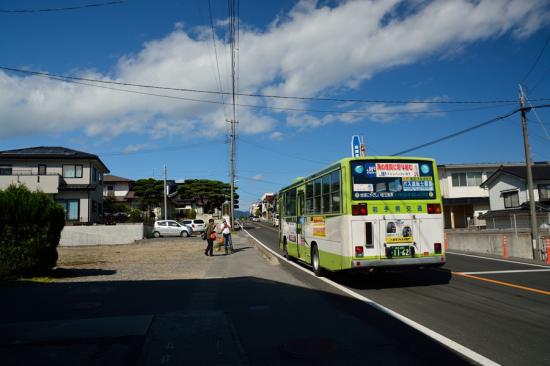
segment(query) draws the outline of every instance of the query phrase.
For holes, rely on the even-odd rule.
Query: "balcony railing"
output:
[[[4,189],[13,184],[17,185],[21,184],[26,186],[29,190],[33,191],[40,190],[45,193],[52,194],[56,194],[59,192],[60,178],[60,174],[52,174],[40,175],[30,169],[13,169],[11,175],[0,175],[0,189]]]

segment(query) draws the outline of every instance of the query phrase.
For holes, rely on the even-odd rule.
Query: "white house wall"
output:
[[[498,178],[493,185],[490,186],[490,204],[491,210],[503,210],[507,207],[504,206],[504,200],[501,193],[508,191],[518,190],[519,200],[520,205],[528,200],[528,196],[524,181],[522,179],[505,174],[501,174]]]
[[[456,187],[452,185],[452,174],[463,173],[481,172],[481,182],[485,181],[488,177],[488,171],[480,168],[465,169],[467,168],[456,169],[440,168],[438,169],[441,192],[444,198],[464,198],[485,197],[489,197],[489,193],[487,189],[476,186],[466,186]],[[495,172],[492,169],[490,173]]]
[[[127,183],[114,182],[112,183],[108,182],[104,182],[104,187],[103,192],[104,196],[107,196],[109,192],[113,192],[114,196],[117,197],[125,197],[129,191],[129,184]],[[111,191],[108,190],[108,186],[113,186],[113,190]]]

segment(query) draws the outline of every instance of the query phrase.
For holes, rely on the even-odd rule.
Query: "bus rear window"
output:
[[[436,198],[433,165],[431,161],[403,160],[384,160],[382,161],[351,161],[351,169],[352,199],[355,200],[407,200],[430,199]]]

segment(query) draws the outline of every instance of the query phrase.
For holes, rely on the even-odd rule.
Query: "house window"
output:
[[[47,173],[47,166],[44,164],[39,164],[38,167],[38,175],[46,175]]]
[[[467,173],[466,174],[466,180],[467,186],[474,187],[480,186],[482,182],[482,176],[481,172],[469,172]]]
[[[79,214],[80,208],[80,203],[78,199],[74,200],[61,200],[57,202],[61,205],[62,205],[65,211],[67,221],[78,221],[80,216]]]
[[[66,178],[82,178],[83,169],[83,165],[63,165],[63,177]]]
[[[0,165],[0,175],[12,175],[12,165]]]
[[[452,173],[452,185],[455,187],[463,187],[468,186],[473,187],[481,185],[482,181],[482,176],[481,172],[469,172],[465,173]]]
[[[107,188],[109,191],[113,191],[114,190],[114,186],[112,185],[108,185]]]
[[[503,191],[502,196],[504,200],[504,207],[507,208],[514,208],[519,206],[519,195],[518,191],[511,191],[509,192],[504,192]]]
[[[92,178],[94,182],[98,180],[97,173],[98,173],[96,168],[95,167],[94,165],[92,168]]]
[[[539,197],[539,201],[550,201],[550,184],[540,184],[538,185]]]

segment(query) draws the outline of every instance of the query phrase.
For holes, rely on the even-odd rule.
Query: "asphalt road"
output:
[[[366,275],[328,273],[327,277],[368,298],[419,323],[444,336],[502,365],[550,365],[550,266],[537,266],[532,264],[483,258],[448,252],[446,265],[438,270],[391,271]],[[277,228],[262,223],[247,223],[246,229],[256,238],[279,253]]]

